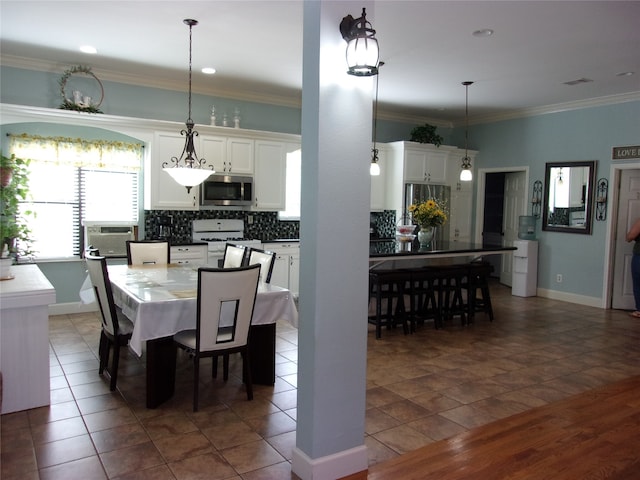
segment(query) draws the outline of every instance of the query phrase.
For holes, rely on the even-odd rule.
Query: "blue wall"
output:
[[[597,178],[609,178],[612,146],[640,144],[640,101],[619,104],[588,108],[471,126],[469,134],[469,148],[480,152],[476,159],[475,168],[530,167],[530,182],[544,179],[545,162],[584,160],[598,160]],[[581,235],[541,231],[538,223],[538,238],[540,242],[538,287],[599,298],[603,289],[605,239],[608,222],[593,222],[593,235]],[[185,121],[186,93],[107,82],[104,82],[105,98],[100,108],[107,114],[174,121]],[[193,118],[196,123],[209,124],[210,106],[215,105],[219,125],[224,111],[231,116],[235,107],[240,108],[242,128],[300,134],[300,109],[239,101],[194,94]],[[60,102],[58,82],[60,75],[6,67],[0,67],[0,102],[52,108],[56,108]],[[378,142],[386,142],[408,139],[414,125],[398,122],[378,120]],[[437,132],[444,137],[444,144],[464,146],[463,129],[440,128]],[[77,301],[77,293],[69,292],[58,298],[59,303]],[[555,283],[555,272],[563,272],[564,282],[560,285]]]

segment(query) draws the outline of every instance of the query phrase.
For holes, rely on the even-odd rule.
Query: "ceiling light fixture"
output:
[[[189,26],[189,79],[188,102],[188,118],[186,122],[186,130],[181,130],[181,135],[185,135],[185,146],[179,158],[175,157],[171,157],[170,162],[174,164],[170,167],[168,162],[164,162],[162,166],[164,170],[179,184],[185,186],[189,193],[192,187],[200,184],[214,172],[212,164],[206,170],[204,166],[206,159],[198,159],[195,149],[194,142],[194,136],[199,136],[198,132],[194,130],[194,123],[191,117],[192,79],[192,27],[198,24],[197,20],[190,19],[186,19],[182,21]]]
[[[379,151],[378,151],[376,143],[377,133],[377,122],[378,100],[378,94],[379,74],[376,77],[376,85],[375,98],[373,120],[373,140],[372,157],[370,167],[370,176],[379,176],[381,172],[380,167],[378,162],[379,158],[378,155]],[[380,61],[378,66],[381,67],[384,65],[384,62]]]
[[[470,81],[466,81],[461,84],[465,86],[466,91],[465,114],[465,155],[462,160],[461,172],[459,177],[460,181],[472,181],[473,178],[471,160],[468,155],[468,87],[475,82]]]
[[[216,69],[212,67],[205,67],[201,69],[202,73],[211,75],[216,73]]]
[[[350,15],[343,18],[339,26],[341,34],[347,43],[346,56],[348,68],[347,74],[358,76],[372,76],[378,74],[378,61],[379,53],[378,42],[375,36],[376,32],[371,25],[366,19],[366,9],[362,8],[362,17],[355,19]]]
[[[79,46],[79,50],[84,53],[89,54],[95,54],[97,53],[97,49],[95,47],[88,45],[84,45],[80,47]]]

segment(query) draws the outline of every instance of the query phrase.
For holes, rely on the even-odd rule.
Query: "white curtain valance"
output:
[[[79,138],[55,137],[45,137],[28,134],[6,134],[9,138],[9,152],[17,157],[34,161],[54,164],[54,165],[101,169],[115,169],[121,171],[141,171],[141,164],[143,145],[119,141],[95,140],[87,140]]]

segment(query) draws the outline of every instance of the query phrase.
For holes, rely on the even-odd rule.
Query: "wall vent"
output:
[[[585,83],[593,82],[593,80],[586,78],[582,78],[575,80],[566,82],[562,82],[566,85],[572,86],[580,84]]]

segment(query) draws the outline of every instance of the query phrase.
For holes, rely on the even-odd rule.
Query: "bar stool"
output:
[[[438,267],[438,272],[436,289],[438,293],[438,302],[439,310],[442,322],[453,319],[454,316],[460,316],[462,325],[465,325],[469,311],[468,296],[467,297],[467,302],[465,302],[462,294],[463,286],[468,283],[468,267],[465,265],[459,265],[455,264]]]
[[[436,297],[438,273],[437,269],[430,267],[421,267],[419,268],[409,269],[410,277],[410,314],[411,330],[415,332],[416,322],[423,324],[425,320],[433,319],[435,329],[440,328],[442,321],[438,302]]]
[[[402,323],[404,333],[407,334],[409,331],[407,323],[407,314],[404,299],[405,295],[409,290],[406,285],[410,279],[409,273],[401,270],[375,270],[370,272],[369,277],[369,298],[375,298],[375,315],[368,315],[368,323],[376,325],[376,339],[381,338],[382,325],[389,329],[395,327],[398,323]],[[383,300],[386,300],[386,313],[382,314],[382,306]]]
[[[488,282],[489,275],[494,271],[494,267],[489,262],[483,261],[474,261],[469,264],[469,272],[468,281],[464,288],[466,288],[469,305],[469,322],[473,321],[475,312],[483,312],[488,315],[491,322],[494,318]],[[481,298],[478,297],[478,290],[481,294]]]

